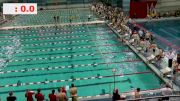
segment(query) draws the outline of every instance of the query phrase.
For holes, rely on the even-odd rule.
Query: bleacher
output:
[[[30,3],[38,3],[38,5],[46,5],[47,6],[48,5],[84,4],[84,3],[89,3],[90,2],[90,0],[29,0],[28,2]],[[26,2],[27,2],[27,1]]]

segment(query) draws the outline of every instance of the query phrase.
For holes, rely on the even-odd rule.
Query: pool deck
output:
[[[38,25],[24,26],[13,26],[5,27],[1,27],[0,30],[6,30],[13,29],[17,29],[30,28],[34,28],[47,27],[59,26],[63,26],[72,25],[72,26],[86,24],[86,25],[91,24],[100,24],[106,22],[104,21],[97,20],[98,21],[81,22],[75,23],[70,23],[56,24],[52,24],[42,25]]]
[[[169,18],[163,17],[165,18],[153,19],[146,19],[148,18],[142,19],[137,19],[129,20],[130,22],[134,21],[139,23],[144,22],[148,22],[146,21],[151,22],[162,21],[167,20],[165,21],[170,20],[175,20],[180,19],[180,17],[167,17]]]

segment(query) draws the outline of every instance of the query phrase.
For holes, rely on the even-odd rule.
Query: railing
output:
[[[169,100],[167,101],[179,101],[180,99],[180,95],[171,95],[167,96],[158,96],[148,97],[135,99],[129,99],[125,101],[146,101],[151,99],[151,100],[155,101],[159,101],[161,99],[168,98]]]

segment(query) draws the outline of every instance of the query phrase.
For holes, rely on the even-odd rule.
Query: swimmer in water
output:
[[[21,86],[21,81],[19,80],[18,79],[17,86]]]

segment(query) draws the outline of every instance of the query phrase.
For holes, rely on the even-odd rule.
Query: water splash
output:
[[[12,36],[14,37],[10,37],[10,39],[7,37],[9,40],[12,40],[10,44],[11,45],[3,46],[2,45],[1,49],[4,54],[0,54],[3,55],[3,58],[0,58],[0,67],[1,69],[7,66],[10,61],[12,61],[13,57],[16,52],[21,52],[22,50],[20,46],[21,46],[21,44],[19,36]],[[9,33],[11,33],[10,31]]]

